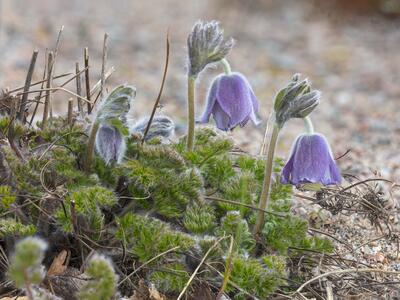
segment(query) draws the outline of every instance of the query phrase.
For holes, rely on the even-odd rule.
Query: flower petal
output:
[[[250,114],[252,110],[252,102],[248,86],[247,81],[244,76],[238,73],[234,73],[231,75],[227,75],[221,76],[219,81],[217,93],[217,101],[220,105],[223,111],[230,116],[231,120],[231,128],[235,127],[245,120]]]
[[[213,115],[217,128],[224,131],[228,131],[228,130],[232,129],[231,119],[227,113],[222,109],[218,102],[216,102],[214,106],[213,113]]]
[[[214,79],[208,92],[207,99],[206,107],[202,116],[199,121],[201,123],[208,123],[209,121],[210,116],[213,111],[214,106],[216,102],[216,97],[218,88],[218,84],[221,76],[219,76]]]

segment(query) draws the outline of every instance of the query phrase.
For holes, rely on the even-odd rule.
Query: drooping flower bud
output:
[[[330,147],[325,137],[320,134],[302,134],[296,139],[289,159],[282,170],[281,177],[281,182],[287,184],[292,184],[296,186],[312,183],[319,183],[323,185],[332,185],[341,183],[341,174],[333,158]]]
[[[300,81],[300,77],[297,73],[292,79],[287,86],[280,91],[275,98],[274,107],[276,115],[276,121],[280,129],[284,125],[286,121],[292,118],[303,118],[309,115],[318,105],[320,100],[321,94],[318,90],[311,90],[311,85],[307,79]]]
[[[247,79],[241,73],[231,73],[230,75],[222,74],[215,78],[212,83],[208,94],[206,108],[200,121],[202,123],[207,123],[211,115],[212,114],[218,128],[225,131],[232,130],[238,125],[242,127],[251,119],[256,126],[258,122],[256,115],[258,111],[258,101]]]
[[[97,152],[107,164],[114,161],[120,163],[124,155],[126,149],[125,136],[128,135],[128,131],[126,121],[126,116],[131,107],[131,104],[136,94],[136,90],[134,87],[127,85],[121,85],[114,89],[101,104],[97,113],[94,124],[98,127],[95,138],[95,144]]]
[[[175,125],[171,118],[167,116],[155,116],[152,121],[151,125],[145,139],[146,141],[158,136],[166,138],[170,138],[173,134],[175,129]],[[139,133],[143,136],[145,132],[147,125],[149,121],[149,116],[135,123],[131,131],[134,133]]]
[[[223,32],[219,27],[218,22],[214,21],[209,22],[197,21],[193,27],[192,30],[187,39],[188,52],[189,56],[189,75],[195,77],[209,64],[217,62],[223,59],[230,51],[234,43],[232,38],[224,39]]]

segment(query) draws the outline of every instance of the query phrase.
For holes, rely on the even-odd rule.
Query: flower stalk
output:
[[[271,183],[275,150],[280,130],[285,124],[289,120],[293,118],[303,118],[308,134],[312,134],[314,132],[312,122],[308,115],[316,108],[319,103],[320,97],[320,92],[316,90],[312,90],[310,82],[306,79],[300,81],[300,74],[295,74],[287,85],[276,94],[274,101],[274,116],[275,114],[273,129],[269,142],[264,175],[264,179],[259,204],[260,211],[258,212],[255,225],[253,229],[253,235],[256,239],[259,237],[264,225],[265,219],[265,215],[263,211],[268,208],[270,197]]]
[[[93,125],[92,126],[88,142],[86,151],[86,155],[84,163],[84,171],[88,173],[90,172],[90,170],[92,163],[94,155],[94,150],[97,132],[99,128],[99,123],[95,121]]]
[[[264,178],[260,199],[259,206],[260,210],[258,212],[255,225],[253,229],[253,235],[258,236],[262,229],[264,223],[265,215],[264,211],[267,209],[270,196],[270,191],[272,175],[273,167],[273,160],[280,130],[279,126],[275,122],[273,129],[268,146],[268,150],[267,155],[265,167]]]
[[[193,27],[191,32],[188,36],[187,40],[188,52],[188,128],[186,149],[191,152],[194,148],[195,132],[194,134],[195,122],[195,86],[197,77],[208,65],[221,62],[228,54],[233,46],[233,38],[224,39],[223,30],[219,29],[219,24],[215,21],[207,22],[197,21]],[[230,72],[229,64],[225,63],[226,72]]]
[[[221,63],[223,67],[224,71],[225,74],[227,75],[231,75],[232,71],[231,72],[231,67],[228,61],[227,62],[227,58],[226,60],[225,58],[221,60]]]
[[[313,124],[310,117],[308,116],[307,116],[303,118],[304,121],[304,125],[307,133],[310,134],[314,134],[314,129]]]
[[[195,135],[194,131],[195,127],[195,95],[196,77],[194,76],[188,75],[188,124],[187,145],[187,150],[189,151],[193,151],[194,147],[194,141]]]

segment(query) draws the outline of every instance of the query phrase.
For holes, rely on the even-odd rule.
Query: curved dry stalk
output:
[[[128,279],[135,274],[140,270],[144,268],[144,267],[152,262],[157,259],[163,256],[180,248],[180,246],[176,246],[161,253],[147,261],[129,274],[122,280],[119,282],[117,286],[119,286]]]
[[[379,269],[369,268],[364,268],[358,269],[350,268],[352,269],[336,270],[332,271],[321,274],[309,280],[303,284],[295,291],[293,295],[300,294],[301,290],[309,284],[313,282],[322,278],[327,277],[331,275],[336,275],[350,273],[371,273],[369,272],[375,273],[373,272],[379,273],[390,274],[399,275],[400,277],[400,272],[398,271],[383,270]]]
[[[196,268],[186,284],[183,289],[179,295],[177,299],[178,300],[182,299],[182,298],[186,291],[189,286],[198,272],[200,268],[203,264],[208,256],[215,247],[223,240],[230,237],[231,236],[224,236],[220,238],[219,238],[208,250],[203,257],[199,264]]]
[[[208,196],[203,197],[208,200],[216,201],[221,202],[227,203],[240,206],[247,207],[247,208],[273,215],[279,217],[285,218],[289,216],[288,215],[270,211],[257,207],[239,202],[231,200],[220,198],[218,197]]]
[[[153,107],[153,109],[143,136],[141,143],[143,145],[149,130],[155,114],[156,110],[159,106],[159,104],[163,90],[166,79],[166,77],[168,69],[170,52],[169,32],[167,32],[166,43],[166,58],[165,63],[163,76],[159,92]]]

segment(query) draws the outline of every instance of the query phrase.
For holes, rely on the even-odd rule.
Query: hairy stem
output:
[[[92,127],[88,142],[87,147],[86,155],[84,163],[84,171],[88,173],[90,172],[91,167],[93,159],[94,154],[94,150],[96,135],[99,128],[99,123],[95,121],[95,122]]]
[[[195,89],[196,77],[190,76],[189,74],[188,79],[188,125],[187,142],[186,149],[189,151],[193,151],[194,147],[194,141],[195,135],[194,137],[195,121],[195,104],[194,100],[195,96]]]
[[[220,61],[223,66],[225,74],[228,75],[232,74],[231,73],[231,68],[229,63],[225,58]]]
[[[273,130],[269,143],[267,156],[266,161],[264,177],[263,185],[259,205],[260,211],[258,212],[255,225],[253,230],[253,234],[255,237],[259,236],[263,226],[265,217],[265,213],[261,210],[265,210],[267,209],[270,196],[270,190],[271,182],[273,167],[273,160],[276,146],[278,139],[280,129],[275,123]]]
[[[308,134],[314,134],[314,128],[310,117],[308,116],[307,116],[303,118],[304,122],[304,125]]]

